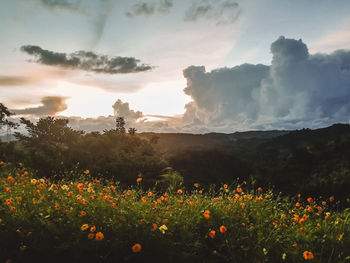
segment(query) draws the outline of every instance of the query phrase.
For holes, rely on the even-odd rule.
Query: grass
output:
[[[332,197],[322,200],[305,197],[282,197],[264,189],[252,189],[244,182],[230,186],[224,185],[218,190],[210,189],[206,190],[195,184],[192,189],[178,189],[174,191],[159,192],[154,189],[142,189],[142,178],[135,178],[135,186],[125,189],[120,188],[117,183],[92,179],[88,171],[75,175],[76,179],[52,183],[48,178],[36,178],[21,165],[14,168],[11,164],[0,163],[0,262],[196,262],[337,262],[350,262],[350,209],[336,210],[336,202]]]

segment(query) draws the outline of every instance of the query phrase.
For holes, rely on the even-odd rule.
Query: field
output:
[[[142,175],[135,176],[135,185],[125,189],[116,182],[98,180],[92,177],[88,170],[71,175],[69,180],[52,181],[46,178],[38,178],[21,164],[0,163],[0,237],[0,262],[197,262],[336,262],[350,262],[350,209],[339,208],[333,196],[322,198],[306,196],[285,197],[246,182],[238,182],[233,185],[223,185],[206,189],[201,187],[200,182],[189,189],[171,187],[161,190],[160,188],[148,189],[143,188]]]

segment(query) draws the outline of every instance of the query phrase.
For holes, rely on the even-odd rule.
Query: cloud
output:
[[[172,0],[162,0],[158,2],[142,2],[134,4],[131,11],[126,12],[126,16],[130,17],[131,18],[139,16],[148,16],[152,15],[156,13],[168,13],[173,6],[173,4]]]
[[[131,110],[129,107],[129,103],[125,102],[124,104],[119,98],[114,104],[112,107],[114,111],[114,115],[117,117],[124,117],[126,121],[131,121],[133,122],[143,117],[143,116],[142,112],[138,111]]]
[[[17,86],[26,85],[32,83],[32,81],[30,78],[19,76],[0,76],[0,86]]]
[[[232,0],[195,0],[186,12],[184,16],[184,21],[189,22],[198,21],[196,20],[203,19],[212,20],[216,21],[217,25],[225,24],[229,24],[233,23],[239,18],[241,11],[238,3]]]
[[[329,125],[336,122],[349,122],[350,118],[350,51],[339,50],[329,54],[320,54],[310,55],[307,46],[300,40],[289,39],[281,37],[271,44],[271,51],[273,56],[271,66],[245,64],[231,68],[216,69],[210,72],[206,72],[203,66],[198,67],[194,66],[189,67],[184,70],[184,76],[187,80],[187,86],[183,91],[194,100],[186,106],[186,111],[183,119],[184,123],[196,129],[206,127],[212,131],[228,131],[252,129],[293,129],[305,127],[315,128]]]
[[[65,102],[66,98],[65,97],[53,96],[46,96],[41,99],[41,101],[42,105],[37,107],[28,108],[22,109],[13,109],[12,111],[16,113],[18,115],[33,115],[37,116],[50,115],[54,115],[67,109],[67,105]]]
[[[46,65],[54,66],[58,66],[63,68],[72,69],[78,69],[97,73],[116,74],[120,74],[133,73],[151,70],[152,68],[151,66],[143,64],[139,64],[140,60],[136,59],[132,57],[115,57],[109,58],[108,56],[95,54],[94,52],[80,51],[73,53],[68,54],[66,53],[59,53],[43,49],[40,46],[26,45],[21,47],[21,51],[33,56],[36,58],[35,62]]]
[[[76,11],[80,9],[81,1],[83,0],[40,0],[41,3],[44,7],[52,9],[57,8],[62,9],[66,9],[72,11]]]

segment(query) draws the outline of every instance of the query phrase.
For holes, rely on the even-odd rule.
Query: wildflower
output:
[[[157,224],[153,223],[151,229],[152,232],[156,230],[157,228]]]
[[[132,251],[135,253],[139,253],[140,252],[142,248],[141,244],[137,243],[136,244],[135,243],[133,247],[132,245]]]
[[[306,199],[308,200],[307,201],[311,204],[313,201],[314,200],[310,197]]]
[[[11,189],[9,187],[5,187],[4,190],[6,192],[7,192]]]
[[[322,201],[321,203],[324,207],[327,203],[325,201]]]
[[[147,198],[146,197],[142,197],[141,200],[142,202],[146,202],[147,200]]]
[[[136,182],[139,183],[143,180],[142,179],[141,177],[139,178],[137,178]]]
[[[11,205],[12,204],[12,200],[11,199],[7,199],[6,201],[6,205]]]
[[[239,193],[242,193],[242,189],[243,188],[239,187],[235,190]]]
[[[199,184],[198,183],[194,183],[194,187],[197,188],[199,188]]]
[[[164,223],[164,225],[168,223],[170,221],[168,219],[164,219],[162,222],[163,225]]]
[[[83,183],[79,183],[78,185],[77,183],[77,187],[79,191],[82,191],[84,187],[84,184]]]
[[[16,212],[16,208],[12,206],[10,208],[12,212]]]
[[[333,202],[335,198],[333,197],[335,196],[331,196],[329,199],[330,202]]]
[[[314,257],[313,253],[308,251],[304,251],[303,254],[304,259],[306,260],[310,260],[314,258]]]
[[[88,229],[89,227],[89,225],[87,224],[83,224],[81,227],[81,231],[84,231]]]
[[[225,183],[223,186],[224,189],[227,189],[228,187],[227,183],[226,185]]]
[[[70,188],[66,185],[62,185],[61,188],[61,189],[65,191],[69,189]]]
[[[0,166],[4,165],[4,162],[2,161],[0,161]]]
[[[74,193],[71,191],[70,190],[67,194],[68,197],[72,195]]]
[[[104,234],[101,232],[97,232],[99,233],[96,233],[95,239],[96,241],[100,241],[104,239]]]
[[[213,230],[212,229],[209,233],[209,237],[213,239],[215,236],[216,232]]]
[[[203,190],[201,190],[200,189],[199,194],[202,194],[203,192]]]
[[[94,235],[95,237],[94,233],[89,233],[88,235],[88,239],[94,239]]]
[[[285,254],[287,253],[283,253],[282,256],[282,260],[285,260],[287,255]]]
[[[177,192],[179,195],[182,195],[183,193],[182,189],[178,189]]]
[[[150,197],[152,197],[153,193],[152,192],[148,192],[147,196]]]
[[[11,176],[10,175],[7,179],[10,184],[15,182],[15,179]]]
[[[83,173],[86,175],[87,175],[91,172],[89,170],[85,170]]]
[[[286,214],[282,214],[281,217],[281,219],[284,219],[286,216]]]
[[[267,249],[265,248],[263,248],[263,251],[264,255],[267,255],[268,253]]]
[[[262,195],[261,197],[260,195],[257,200],[260,201],[264,200],[263,199]]]
[[[57,202],[55,205],[55,210],[59,210],[60,208],[60,206]]]
[[[260,187],[259,186],[257,190],[260,192],[262,191],[262,188]]]
[[[220,231],[221,233],[225,233],[227,230],[227,228],[226,227],[222,225],[221,227],[220,225]]]
[[[92,194],[90,197],[91,200],[94,200],[95,198]]]
[[[165,225],[163,225],[159,227],[159,230],[163,233],[161,234],[165,234],[165,231],[168,230],[167,226]]]
[[[295,205],[296,207],[300,207],[301,206],[299,202],[298,201]]]
[[[207,220],[210,218],[210,212],[211,211],[207,210],[203,213],[204,218]]]
[[[81,211],[79,215],[79,217],[81,217],[86,216],[86,212],[85,211]]]
[[[112,186],[110,187],[112,191],[115,191],[116,187],[114,185],[110,185]]]
[[[246,225],[243,221],[241,224],[244,228]]]
[[[307,212],[311,213],[313,210],[311,206],[308,206],[307,208]]]

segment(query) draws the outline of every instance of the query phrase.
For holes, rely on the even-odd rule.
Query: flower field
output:
[[[53,182],[45,178],[37,178],[20,164],[16,166],[0,162],[0,237],[0,262],[191,262],[336,262],[350,262],[350,209],[338,209],[333,196],[321,198],[305,196],[282,197],[260,187],[255,189],[245,182],[233,185],[224,184],[218,189],[202,189],[200,184],[194,184],[191,189],[177,189],[173,191],[162,191],[142,188],[142,176],[135,177],[135,185],[126,189],[121,188],[117,183],[93,179],[88,170],[83,171],[72,180],[62,180]]]

